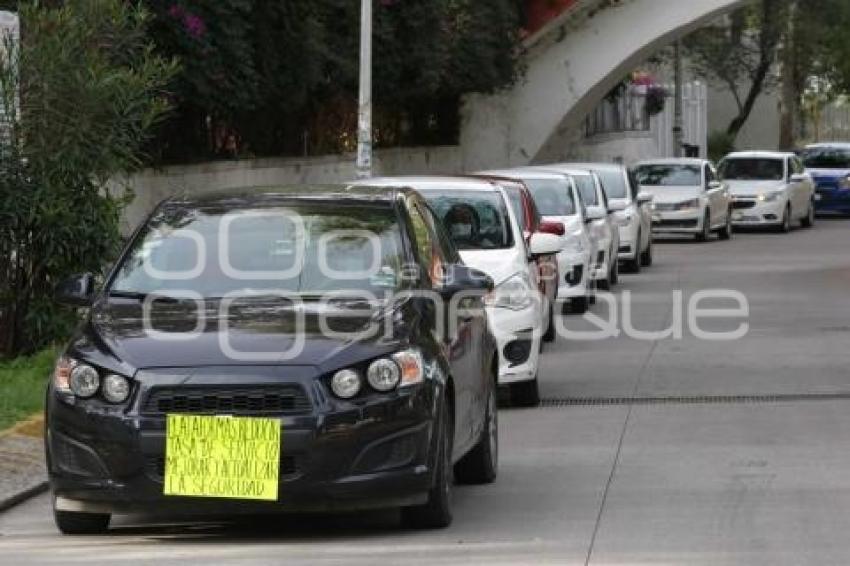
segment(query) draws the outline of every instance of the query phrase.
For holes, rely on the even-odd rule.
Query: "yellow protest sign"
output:
[[[281,423],[277,419],[179,415],[167,415],[166,448],[164,495],[263,500],[277,501],[278,491],[281,442]]]

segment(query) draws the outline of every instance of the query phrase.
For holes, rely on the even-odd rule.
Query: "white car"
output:
[[[812,227],[815,217],[815,185],[811,176],[807,173],[801,160],[793,153],[759,151],[755,152],[736,152],[725,157],[719,164],[719,175],[729,187],[733,198],[733,224],[737,226],[754,227],[772,227],[781,232],[789,232],[794,222],[799,221],[803,227]]]
[[[549,310],[554,306],[538,292],[536,256],[555,255],[561,247],[560,238],[554,235],[539,233],[532,234],[527,245],[522,230],[503,188],[495,183],[481,179],[441,177],[399,177],[359,181],[357,185],[376,186],[406,186],[418,191],[443,222],[465,264],[482,271],[494,279],[496,287],[487,305],[488,322],[498,343],[500,359],[499,384],[510,386],[512,400],[516,405],[533,406],[539,405],[538,369],[543,337],[551,320]]]
[[[505,178],[520,181],[526,185],[531,193],[537,207],[544,220],[562,223],[565,227],[565,232],[561,239],[561,249],[557,256],[560,278],[557,295],[560,302],[569,307],[572,312],[582,314],[588,310],[595,293],[595,288],[592,276],[597,252],[596,245],[588,226],[589,221],[599,219],[595,215],[591,219],[583,206],[575,183],[566,175],[526,168],[509,170],[481,172],[479,175],[497,178]]]
[[[619,282],[619,255],[620,242],[619,225],[615,212],[610,208],[608,199],[598,175],[590,171],[555,166],[534,167],[538,170],[555,172],[567,175],[572,179],[578,189],[579,195],[588,213],[597,219],[588,222],[591,239],[595,241],[596,260],[590,275],[597,288],[608,291]]]
[[[653,195],[653,233],[660,234],[693,235],[700,241],[708,241],[712,233],[717,232],[723,241],[732,237],[732,203],[728,187],[718,179],[717,173],[710,161],[699,159],[662,159],[638,162],[633,168],[641,189]]]
[[[637,273],[644,267],[652,266],[653,260],[653,243],[651,213],[652,194],[641,192],[634,176],[626,167],[616,164],[590,163],[581,164],[574,163],[563,165],[575,169],[591,171],[598,176],[608,197],[610,208],[617,212],[616,216],[620,226],[620,248],[618,252],[618,259],[630,272]]]

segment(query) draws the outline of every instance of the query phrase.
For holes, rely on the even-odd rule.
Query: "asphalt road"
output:
[[[741,234],[731,242],[667,242],[658,247],[655,266],[641,275],[625,277],[621,290],[632,291],[632,326],[645,331],[664,329],[674,320],[673,291],[682,289],[685,299],[703,288],[741,291],[749,302],[749,334],[736,342],[699,341],[686,329],[681,340],[638,340],[624,336],[600,342],[561,341],[548,349],[541,377],[548,406],[535,410],[505,410],[501,413],[502,457],[499,481],[493,486],[457,488],[455,524],[448,530],[431,532],[401,530],[394,512],[315,518],[267,518],[231,523],[178,523],[138,517],[120,518],[108,537],[72,538],[58,536],[51,522],[48,497],[41,496],[0,516],[0,562],[7,564],[354,564],[564,564],[845,565],[850,555],[850,243],[850,221],[821,221],[815,229],[786,235]],[[718,319],[703,323],[711,331],[735,329],[742,319]],[[572,318],[568,327],[578,330],[589,325]]]

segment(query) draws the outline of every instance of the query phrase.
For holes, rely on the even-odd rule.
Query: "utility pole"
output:
[[[681,41],[677,40],[674,45],[674,77],[675,89],[673,134],[674,140],[674,157],[683,157],[684,147],[683,108],[684,104],[683,95],[683,66],[681,48]]]
[[[359,83],[358,139],[356,167],[358,180],[372,177],[372,34],[372,0],[361,0],[360,76]]]

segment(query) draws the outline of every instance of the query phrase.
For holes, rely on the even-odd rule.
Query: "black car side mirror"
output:
[[[489,276],[481,271],[465,265],[457,264],[451,266],[447,273],[443,284],[439,289],[440,293],[446,300],[461,292],[479,291],[485,293],[492,291],[495,285],[493,279]]]
[[[73,276],[61,282],[56,288],[54,294],[54,299],[59,303],[70,306],[81,307],[91,306],[94,295],[94,275],[87,273]]]

